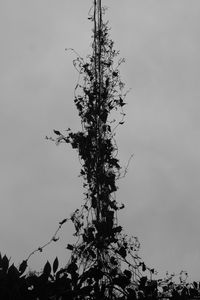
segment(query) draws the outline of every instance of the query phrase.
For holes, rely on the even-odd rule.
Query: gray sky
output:
[[[126,61],[121,70],[122,76],[128,87],[133,87],[126,100],[129,104],[124,108],[127,114],[125,125],[118,130],[117,138],[121,163],[124,167],[133,152],[134,156],[127,175],[119,184],[117,200],[126,204],[126,208],[121,212],[120,220],[127,232],[139,238],[141,243],[141,253],[145,262],[159,271],[161,276],[164,271],[177,272],[183,270],[188,271],[191,279],[200,280],[200,239],[199,235],[200,221],[200,204],[199,200],[200,188],[200,106],[199,102],[200,92],[199,80],[200,76],[200,0],[136,0],[116,1],[104,0],[104,4],[110,7],[106,17],[110,20],[111,34],[117,48]],[[91,34],[91,23],[86,19],[92,1],[88,0],[42,0],[0,0],[0,37],[1,41],[0,54],[0,134],[1,138],[0,159],[0,197],[1,201],[0,218],[0,251],[7,254],[16,264],[25,258],[33,250],[48,240],[56,230],[58,222],[83,203],[82,182],[78,176],[80,168],[76,152],[71,149],[69,145],[57,147],[44,139],[45,135],[51,135],[52,129],[79,129],[79,120],[73,102],[73,91],[77,78],[77,74],[72,65],[73,54],[65,51],[66,47],[72,47],[83,56],[90,52]],[[60,241],[50,246],[41,254],[36,254],[30,261],[30,267],[40,269],[47,258],[51,260],[57,256],[62,263],[66,262],[68,254],[64,247],[71,240],[72,224],[66,224],[60,235]]]

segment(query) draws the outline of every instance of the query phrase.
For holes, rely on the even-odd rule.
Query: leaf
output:
[[[197,282],[195,281],[193,281],[193,285],[196,290],[198,287]]]
[[[107,78],[105,84],[106,82],[106,87],[110,86],[109,85],[109,78]]]
[[[123,203],[119,208],[119,209],[123,209],[125,206]]]
[[[101,119],[105,124],[108,116],[108,114],[107,110],[104,110],[100,116]]]
[[[72,251],[74,249],[73,245],[69,244],[68,244],[66,248],[67,249]]]
[[[81,168],[80,175],[84,176],[86,174],[84,170],[82,169]]]
[[[51,266],[48,260],[44,267],[43,272],[43,274],[49,276],[51,272]]]
[[[3,271],[6,272],[7,272],[9,265],[9,261],[6,255],[4,255],[1,261],[0,266],[1,268],[2,266]]]
[[[61,135],[60,131],[54,130],[53,130],[56,135]]]
[[[122,231],[122,227],[120,226],[116,226],[118,227],[114,227],[113,230],[114,233],[120,233]]]
[[[139,289],[143,289],[145,287],[147,280],[147,276],[144,276],[140,278],[140,282]]]
[[[19,270],[21,276],[25,271],[27,267],[27,260],[22,260],[24,261],[20,264],[19,269]]]
[[[17,281],[17,280],[19,277],[19,273],[17,269],[14,265],[13,263],[8,270],[8,276],[11,281]]]
[[[118,252],[123,258],[125,258],[127,254],[126,251],[127,250],[123,247],[121,247]]]
[[[71,274],[75,273],[78,268],[75,262],[73,262],[69,264],[67,268],[67,272]]]
[[[118,263],[115,257],[112,256],[110,260],[110,263],[113,265],[118,265]]]
[[[126,106],[126,103],[124,103],[122,98],[120,97],[119,103],[122,108],[125,104]]]
[[[145,272],[146,271],[146,267],[145,263],[142,263],[142,271]]]
[[[155,270],[154,269],[150,269],[150,271],[153,275]]]
[[[53,263],[53,273],[55,273],[57,271],[59,263],[58,258],[56,257]]]
[[[123,125],[124,123],[124,121],[119,122],[120,125]]]
[[[63,225],[67,220],[68,219],[64,219],[60,222],[58,223],[61,225]]]
[[[119,276],[114,278],[113,283],[119,286],[123,289],[128,285],[129,285],[130,281],[125,275],[119,275]]]
[[[124,269],[124,272],[125,276],[129,278],[130,280],[132,276],[132,275],[131,271],[126,269],[125,271]]]

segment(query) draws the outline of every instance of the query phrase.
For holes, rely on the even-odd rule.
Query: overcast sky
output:
[[[128,234],[138,236],[141,243],[141,254],[147,264],[158,270],[160,275],[165,271],[177,273],[182,270],[188,271],[191,279],[200,280],[200,139],[200,16],[200,0],[114,0],[105,0],[102,2],[110,8],[106,15],[112,28],[111,34],[117,48],[127,60],[121,71],[123,79],[132,90],[127,97],[126,122],[118,131],[117,138],[121,165],[125,166],[131,154],[135,153],[127,175],[120,183],[117,200],[125,204],[126,208],[121,211],[120,220]],[[65,51],[66,47],[72,47],[83,56],[90,53],[92,24],[86,18],[93,0],[0,0],[0,134],[1,139],[0,160],[0,251],[7,254],[17,264],[29,255],[31,251],[49,240],[56,229],[59,221],[69,216],[72,211],[83,203],[82,181],[78,176],[80,168],[76,152],[67,145],[56,146],[45,140],[45,135],[51,135],[53,129],[61,130],[70,127],[75,130],[81,127],[73,101],[73,91],[78,76],[72,65],[73,54]],[[64,247],[71,239],[73,225],[67,223],[62,229],[59,242],[52,245],[30,259],[31,268],[40,269],[46,260],[58,256],[61,262],[67,262],[68,254]]]

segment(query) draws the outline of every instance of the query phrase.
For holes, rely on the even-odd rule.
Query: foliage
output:
[[[79,74],[79,79],[74,91],[74,102],[81,120],[82,130],[74,133],[69,127],[64,134],[54,129],[55,138],[46,138],[56,142],[57,145],[64,143],[71,144],[72,148],[76,149],[81,163],[80,175],[83,179],[84,195],[84,202],[80,209],[75,210],[70,217],[59,222],[59,226],[52,238],[46,243],[30,253],[27,259],[22,262],[17,269],[14,265],[10,265],[7,256],[0,257],[0,299],[32,300],[41,299],[63,300],[67,299],[82,300],[119,299],[123,300],[140,299],[157,299],[158,297],[169,296],[173,299],[188,299],[189,295],[199,296],[199,284],[194,282],[192,286],[187,286],[186,282],[182,282],[178,285],[172,282],[172,278],[158,281],[152,280],[152,276],[156,270],[147,267],[139,255],[140,244],[137,237],[128,237],[124,232],[122,227],[118,224],[117,214],[125,205],[116,201],[117,181],[126,174],[130,159],[124,171],[123,171],[117,158],[118,150],[115,137],[117,127],[124,124],[124,110],[126,93],[124,89],[124,84],[121,79],[119,68],[124,59],[118,59],[119,51],[114,50],[114,43],[109,36],[108,22],[103,22],[102,14],[106,10],[101,7],[101,0],[94,0],[94,13],[88,17],[94,24],[92,52],[85,60],[73,50],[77,55],[73,62]],[[74,244],[68,244],[66,248],[71,252],[71,257],[67,265],[63,268],[59,268],[59,261],[57,256],[52,265],[47,261],[43,269],[39,274],[32,272],[25,274],[29,258],[37,252],[42,252],[47,245],[58,240],[57,234],[63,225],[69,220],[73,222],[75,230],[74,235],[77,239]],[[143,274],[148,271],[150,275],[150,280]]]
[[[138,255],[140,245],[137,238],[128,238],[123,232],[122,227],[117,224],[117,212],[125,206],[117,203],[115,194],[118,188],[116,182],[122,175],[121,168],[117,155],[118,150],[114,137],[116,128],[124,123],[124,112],[125,100],[124,84],[120,77],[119,67],[125,59],[117,59],[119,52],[114,49],[114,43],[109,37],[108,22],[104,23],[101,18],[102,9],[96,4],[94,15],[89,18],[94,24],[93,42],[92,46],[93,52],[87,57],[86,61],[78,55],[73,62],[79,74],[79,80],[75,89],[75,97],[74,101],[81,119],[82,130],[74,133],[68,128],[65,134],[55,129],[56,144],[68,143],[77,150],[82,167],[79,175],[83,177],[83,185],[85,189],[85,199],[81,210],[77,209],[70,218],[74,224],[77,241],[74,245],[68,245],[68,249],[72,252],[69,266],[73,282],[79,278],[77,289],[90,285],[91,290],[91,299],[97,299],[102,297],[106,299],[114,299],[123,296],[127,296],[131,285],[138,280],[141,274],[142,264]],[[116,121],[116,116],[120,117]]]
[[[2,258],[0,253],[0,299],[5,300],[53,300],[96,299],[107,299],[104,295],[99,294],[99,298],[94,298],[95,285],[91,283],[103,275],[96,273],[95,268],[91,269],[80,276],[78,275],[76,262],[72,262],[64,268],[59,268],[59,261],[56,257],[52,265],[47,261],[41,273],[31,272],[25,275],[27,265],[26,261],[23,261],[18,268],[10,264],[9,260],[5,254]],[[141,277],[137,287],[132,287],[126,288],[126,295],[120,296],[119,294],[115,299],[125,300],[144,299],[148,299],[169,298],[173,300],[196,299],[200,297],[200,282],[194,282],[188,285],[186,281],[180,280],[179,284],[174,283],[173,276],[169,276],[164,280],[148,280],[147,277]],[[114,276],[113,281],[116,286],[125,288],[131,277],[130,271],[126,270],[119,276]],[[85,280],[86,284],[82,284]]]

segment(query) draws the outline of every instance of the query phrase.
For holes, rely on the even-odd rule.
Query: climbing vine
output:
[[[124,204],[119,204],[116,199],[117,181],[123,174],[117,157],[118,149],[115,139],[115,135],[117,127],[124,124],[125,115],[124,110],[126,93],[125,86],[120,75],[120,65],[125,61],[119,57],[119,51],[114,50],[114,41],[110,38],[108,22],[104,22],[102,16],[106,11],[101,5],[101,1],[94,1],[93,12],[88,19],[94,24],[92,50],[91,54],[84,59],[72,49],[76,56],[72,63],[78,72],[78,81],[74,93],[74,102],[81,120],[82,130],[74,133],[69,127],[64,133],[54,129],[56,138],[52,139],[58,144],[67,143],[77,150],[81,165],[80,175],[83,179],[83,185],[85,189],[83,206],[72,214],[71,220],[74,224],[77,241],[74,245],[69,244],[67,248],[71,251],[71,259],[68,266],[73,282],[77,282],[76,289],[89,284],[91,291],[90,295],[91,299],[97,299],[101,296],[105,299],[117,299],[119,294],[128,295],[128,290],[140,279],[142,272],[146,267],[138,255],[140,245],[137,237],[129,238],[118,223],[117,212],[124,208]],[[155,271],[150,268],[151,273]]]

